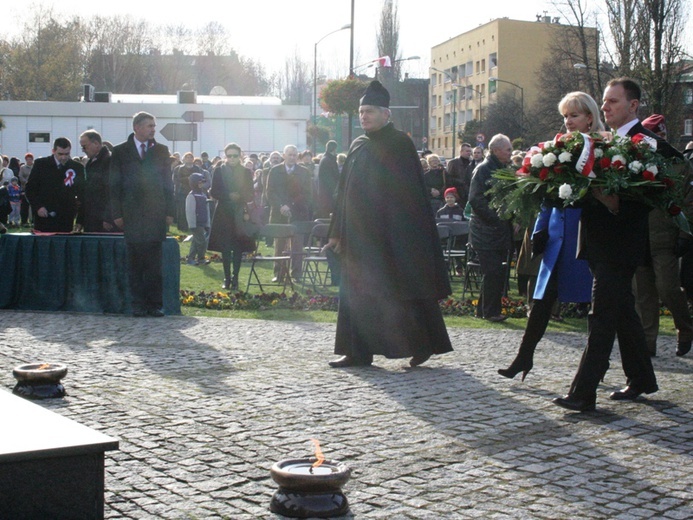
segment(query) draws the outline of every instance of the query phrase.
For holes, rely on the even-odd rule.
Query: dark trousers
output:
[[[127,253],[129,284],[131,292],[133,311],[160,310],[163,306],[163,291],[162,252],[163,244],[160,240],[153,242],[127,242]]]
[[[632,290],[632,281],[636,266],[607,263],[590,263],[590,269],[594,277],[592,293],[592,306],[588,319],[588,341],[569,393],[579,399],[591,400],[595,398],[598,385],[608,369],[610,356],[616,335],[618,336],[623,368],[628,384],[643,392],[649,393],[657,390],[656,378],[647,348],[644,330],[635,309],[635,301]]]
[[[21,199],[21,210],[20,208],[21,224],[23,225],[27,224],[29,220],[30,205],[24,194],[22,194]]]
[[[507,250],[476,250],[478,256],[482,278],[481,293],[477,307],[477,316],[485,318],[488,318],[500,315],[502,307],[501,300],[506,278],[506,270],[502,263],[507,259]]]

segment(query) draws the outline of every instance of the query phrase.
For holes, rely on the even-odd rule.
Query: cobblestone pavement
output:
[[[599,392],[597,412],[574,414],[551,405],[550,399],[566,392],[582,353],[583,334],[549,334],[536,353],[535,366],[525,382],[504,380],[495,371],[511,361],[521,335],[519,331],[450,329],[455,352],[436,357],[420,368],[405,370],[406,360],[387,360],[378,356],[372,368],[330,369],[334,331],[331,324],[177,317],[161,319],[4,311],[0,339],[1,381],[6,390],[15,385],[10,370],[20,364],[39,361],[65,362],[69,367],[66,399],[42,401],[42,406],[120,439],[120,451],[106,453],[106,518],[148,519],[281,518],[268,510],[275,487],[268,470],[276,460],[312,455],[311,437],[320,439],[326,458],[345,461],[352,469],[352,478],[344,489],[352,509],[347,518],[400,519],[509,518],[572,519],[693,518],[693,390],[691,386],[693,355],[677,359],[672,337],[661,339],[655,364],[661,391],[633,403],[609,401],[608,393],[624,385],[617,350]]]

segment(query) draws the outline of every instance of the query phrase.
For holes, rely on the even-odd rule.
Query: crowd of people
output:
[[[221,253],[225,289],[237,290],[242,254],[256,249],[254,230],[259,225],[330,219],[330,234],[323,251],[339,256],[341,273],[340,298],[333,368],[370,365],[375,354],[393,358],[410,357],[412,368],[452,349],[437,301],[451,294],[450,279],[434,220],[469,221],[468,252],[476,254],[482,277],[476,316],[495,323],[505,319],[500,302],[507,284],[509,256],[519,243],[535,263],[534,271],[518,283],[532,302],[527,326],[514,361],[498,374],[511,379],[521,372],[523,381],[533,367],[535,351],[559,302],[590,303],[587,345],[568,395],[553,400],[558,406],[583,412],[595,408],[597,386],[607,369],[614,341],[617,336],[627,386],[609,397],[615,400],[632,400],[658,390],[651,359],[656,354],[660,301],[670,308],[678,334],[676,355],[688,354],[693,340],[693,326],[687,296],[693,293],[686,280],[693,281],[693,238],[680,232],[662,212],[596,188],[591,191],[593,203],[566,208],[545,206],[525,233],[511,221],[500,218],[488,195],[497,169],[521,166],[525,152],[513,149],[510,139],[499,133],[490,139],[487,150],[462,142],[458,156],[446,163],[431,151],[417,152],[409,138],[390,123],[389,92],[374,80],[360,101],[359,119],[365,134],[353,141],[347,154],[337,152],[337,143],[329,140],[323,153],[301,152],[294,144],[266,154],[245,154],[237,143],[227,144],[222,157],[170,154],[167,147],[154,141],[156,118],[142,111],[133,117],[133,132],[125,142],[113,147],[92,129],[79,136],[84,156],[72,158],[69,139],[56,138],[51,155],[37,159],[27,153],[24,162],[3,157],[0,219],[6,226],[33,226],[35,233],[75,232],[125,233],[134,316],[161,316],[161,244],[171,223],[193,236],[187,264],[205,265],[207,249]],[[656,143],[657,153],[687,165],[684,155],[667,143],[663,118],[656,115],[639,122],[640,88],[634,80],[620,77],[608,83],[601,107],[585,92],[569,92],[557,106],[567,131],[627,136],[642,134]],[[303,250],[303,240],[274,240],[275,253]],[[297,253],[289,274],[299,280],[301,261]],[[275,268],[275,281],[284,274]]]

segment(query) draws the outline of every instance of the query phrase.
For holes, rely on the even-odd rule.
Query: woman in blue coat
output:
[[[557,299],[562,302],[591,302],[592,277],[587,262],[576,258],[581,208],[543,208],[538,216],[532,237],[534,253],[543,253],[534,295],[534,301],[523,338],[516,358],[507,369],[499,369],[497,373],[508,378],[513,378],[522,371],[522,381],[533,366],[533,354],[547,327],[551,314],[552,306]],[[592,97],[582,92],[572,92],[565,96],[558,105],[559,111],[563,116],[567,132],[577,131],[588,133],[602,131],[604,127],[599,118],[599,107]]]

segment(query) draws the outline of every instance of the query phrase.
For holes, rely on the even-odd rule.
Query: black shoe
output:
[[[638,398],[641,394],[646,393],[652,393],[658,390],[656,388],[650,391],[644,391],[637,388],[631,385],[630,385],[619,391],[614,392],[608,397],[612,400],[622,401],[623,400],[634,400]]]
[[[596,399],[589,400],[576,398],[569,394],[565,396],[553,399],[552,402],[558,406],[569,410],[581,412],[595,410],[596,406]]]
[[[159,309],[150,309],[147,311],[147,315],[151,317],[155,317],[159,318],[160,317],[164,317],[164,313]]]
[[[509,379],[513,379],[518,373],[522,372],[522,381],[524,381],[526,376],[533,367],[533,358],[524,359],[518,356],[511,364],[507,369],[498,369],[498,374]]]
[[[135,309],[137,310],[133,310],[132,315],[134,317],[145,317],[148,315],[147,314],[146,310],[140,309]]]
[[[416,367],[421,365],[427,361],[431,357],[431,353],[427,353],[427,354],[416,355],[411,358],[410,363],[409,363],[411,367]]]
[[[490,322],[496,323],[504,321],[508,318],[507,317],[506,315],[496,315],[498,316],[493,316],[486,318],[485,319]]]
[[[372,357],[369,361],[368,359],[364,360],[354,358],[350,356],[343,356],[335,360],[328,362],[329,366],[335,368],[341,368],[355,366],[370,366],[372,363]]]
[[[239,287],[237,276],[234,276],[231,280],[230,289],[233,291],[238,291]]]
[[[227,278],[226,277],[222,285],[222,289],[228,290],[231,289],[231,279]]]
[[[682,356],[686,355],[691,349],[692,343],[689,339],[689,341],[683,341],[678,343],[676,352],[676,356]]]

